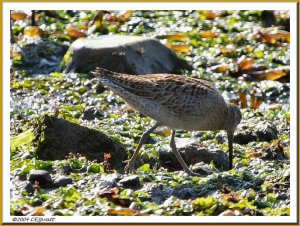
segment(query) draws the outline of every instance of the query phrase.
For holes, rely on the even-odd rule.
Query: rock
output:
[[[101,180],[105,181],[105,187],[109,187],[110,188],[116,187],[118,186],[117,183],[120,179],[119,175],[117,174],[108,174],[108,175],[101,177]]]
[[[208,164],[212,161],[214,162],[215,166],[221,169],[227,169],[228,167],[228,158],[226,153],[222,151],[218,150],[209,150],[201,148],[195,143],[177,149],[181,154],[182,157],[188,166],[191,165],[201,162]],[[161,166],[173,170],[180,170],[182,169],[180,164],[173,153],[169,147],[169,149],[165,148],[160,148],[158,152],[159,152],[159,157]]]
[[[276,196],[277,200],[285,200],[289,199],[289,194],[287,193],[277,193]]]
[[[72,55],[69,62],[67,62],[64,72],[69,73],[75,72],[88,74],[97,67],[102,67],[112,71],[131,74],[167,73],[175,73],[180,69],[192,69],[185,61],[179,59],[174,52],[158,41],[154,39],[137,36],[113,35],[104,35],[99,37],[90,39],[79,39],[72,43],[67,53]]]
[[[52,185],[53,183],[52,179],[49,173],[45,170],[31,170],[29,174],[29,179],[30,183],[35,184],[36,180],[39,184],[39,186],[43,186],[48,187]]]
[[[282,160],[286,159],[284,152],[284,150],[282,144],[279,142],[275,142],[277,143],[272,143],[269,148],[268,148],[264,150],[263,151],[261,158],[264,160]]]
[[[256,136],[250,131],[237,131],[234,136],[234,143],[240,144],[242,145],[247,144],[256,140]]]
[[[94,120],[95,118],[100,119],[104,117],[102,116],[104,116],[102,112],[101,112],[95,107],[89,107],[91,108],[86,108],[84,111],[82,116],[80,117],[84,120]]]
[[[180,199],[186,200],[189,199],[195,199],[197,197],[197,193],[194,189],[187,187],[178,187],[180,188],[176,188],[172,193],[172,195]]]
[[[103,162],[104,158],[104,153],[110,152],[111,156],[110,161],[111,166],[116,169],[119,170],[123,169],[123,161],[128,159],[124,146],[115,140],[106,135],[106,134],[93,129],[76,124],[66,120],[45,115],[43,130],[39,133],[44,135],[44,139],[38,143],[37,155],[40,160],[62,160],[70,153],[78,153],[91,161],[96,160],[99,162]],[[68,174],[70,169],[66,168],[64,173]]]
[[[28,182],[24,182],[21,186],[21,189],[23,189],[29,194],[33,194],[35,190],[34,185],[33,187],[32,183]]]
[[[212,168],[207,164],[202,163],[204,162],[200,162],[198,163],[197,163],[191,167],[191,169],[192,171],[201,175],[206,176],[212,174],[214,172]]]
[[[40,199],[36,199],[38,200],[35,200],[32,204],[33,207],[37,206],[41,206],[43,203],[44,202]]]
[[[241,124],[235,132],[234,138],[234,142],[243,145],[257,140],[261,142],[264,141],[269,142],[275,139],[277,139],[277,130],[275,126],[265,122],[262,122],[257,124],[254,128],[248,128],[250,127],[246,124]],[[221,141],[225,139],[224,137],[227,136],[223,133],[221,133],[217,136],[218,138],[216,139]],[[249,124],[252,123],[256,123],[254,122],[248,122]]]
[[[260,123],[256,128],[255,134],[256,133],[259,140],[260,141],[264,141],[269,142],[273,140],[278,138],[277,135],[277,131],[276,127],[271,125],[272,124],[266,123]]]
[[[68,185],[68,184],[72,184],[73,182],[72,178],[68,177],[59,177],[61,178],[57,178],[54,182],[54,186],[57,187],[64,187]]]
[[[21,53],[26,62],[17,69],[22,70],[26,70],[27,74],[29,75],[48,74],[57,70],[60,65],[62,59],[67,50],[67,46],[61,45],[51,41],[42,39],[27,39],[14,46],[15,51]]]
[[[135,187],[139,185],[140,180],[139,176],[135,175],[131,175],[133,176],[127,176],[120,180],[118,183],[119,184],[122,186],[127,187]]]

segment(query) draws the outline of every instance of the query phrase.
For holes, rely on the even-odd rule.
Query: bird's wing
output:
[[[213,85],[207,81],[198,79],[190,78],[178,75],[162,74],[155,74],[139,76],[120,74],[106,79],[115,84],[115,89],[117,85],[124,90],[125,90],[133,95],[146,99],[155,103],[156,104],[161,106],[166,110],[173,114],[195,114],[199,115],[207,113],[201,111],[206,111],[210,109],[209,107],[214,105],[214,100],[208,100],[207,96],[212,95],[220,95]]]

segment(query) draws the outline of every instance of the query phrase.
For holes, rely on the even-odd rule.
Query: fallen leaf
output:
[[[245,71],[249,70],[253,67],[254,61],[253,59],[249,58],[248,58],[244,55],[238,59],[237,64],[240,72],[241,71]]]
[[[15,12],[15,11],[11,13],[11,18],[13,21],[22,20],[26,19],[27,18],[27,14],[23,12]]]
[[[26,27],[25,27],[24,31],[24,35],[31,37],[40,36],[44,33],[43,32],[38,26],[28,26]]]
[[[199,33],[201,38],[214,38],[218,37],[218,34],[215,33],[211,31],[200,31],[200,33]]]
[[[284,67],[283,67],[272,69],[266,70],[253,72],[249,74],[251,75],[253,79],[268,80],[279,80],[277,79],[287,76],[291,75],[290,74],[290,67],[288,66]]]
[[[139,212],[137,210],[126,208],[109,208],[107,214],[110,215],[125,216],[133,216],[138,214]]]
[[[216,65],[212,67],[211,68],[211,69],[213,72],[220,73],[226,72],[231,68],[226,64],[218,64],[220,65]]]
[[[69,36],[73,38],[76,38],[87,37],[87,34],[79,29],[71,26],[70,26],[66,28],[66,31]]]
[[[229,100],[231,101],[229,102],[239,106],[240,104],[240,99],[238,98],[236,99]]]
[[[215,18],[220,16],[221,14],[221,13],[216,11],[206,10],[207,11],[203,11],[202,14],[206,19],[211,20],[215,19]]]
[[[132,11],[129,10],[123,13],[118,17],[121,19],[129,19],[132,15]]]
[[[241,106],[241,108],[248,108],[248,105],[246,95],[245,93],[240,93],[239,95]]]
[[[253,109],[258,109],[262,103],[263,102],[263,98],[259,96],[255,96],[254,94],[251,94],[250,99],[250,108]]]
[[[277,43],[277,41],[281,39],[289,43],[290,41],[290,33],[286,31],[280,30],[275,30],[273,31],[259,31],[255,36],[257,40],[262,42],[265,43],[273,44]]]
[[[167,47],[177,52],[186,53],[190,52],[190,46],[186,45],[173,45],[167,44]]]
[[[186,35],[178,33],[179,34],[171,34],[165,35],[165,38],[170,41],[173,41],[184,42],[188,40],[188,37]]]

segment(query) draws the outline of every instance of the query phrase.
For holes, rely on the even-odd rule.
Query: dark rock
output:
[[[199,147],[198,144],[191,144],[184,147],[178,148],[178,150],[181,154],[182,157],[188,166],[193,165],[197,163],[202,162],[209,164],[212,160],[214,162],[215,166],[221,169],[227,169],[228,167],[228,158],[225,152],[218,150],[210,150],[204,149]],[[161,166],[173,170],[181,170],[182,168],[175,156],[170,149],[163,148],[159,148],[159,157]]]
[[[176,188],[172,193],[172,195],[180,199],[185,199],[183,200],[191,199],[195,199],[197,197],[197,193],[194,189],[187,187],[178,187],[180,188]]]
[[[113,35],[103,35],[103,36],[91,39],[79,39],[72,43],[68,51],[72,57],[66,65],[64,72],[69,73],[74,72],[87,74],[99,67],[105,68],[112,71],[131,74],[167,73],[175,73],[180,69],[192,69],[185,61],[179,59],[174,52],[158,41],[154,39],[137,36]]]
[[[39,159],[46,160],[62,160],[70,153],[78,153],[83,156],[84,156],[89,160],[96,160],[99,162],[103,162],[104,158],[104,153],[110,152],[111,156],[110,161],[111,166],[116,169],[119,170],[123,169],[122,161],[127,159],[127,154],[123,145],[114,140],[103,133],[68,121],[63,119],[52,117],[45,114],[43,130],[38,133],[44,135],[44,139],[38,143],[37,155]],[[66,169],[68,172],[70,169]]]
[[[191,169],[192,171],[201,175],[206,176],[212,174],[214,172],[212,168],[207,164],[202,163],[204,162],[200,162],[198,163],[197,163],[191,167]]]
[[[18,46],[19,50],[26,62],[20,66],[18,66],[18,70],[26,70],[27,75],[38,74],[48,74],[58,69],[63,58],[67,50],[67,46],[57,44],[57,42],[53,42],[48,40],[41,39],[33,42],[29,43],[31,41],[26,41],[21,43],[25,43]]]
[[[245,125],[246,124],[239,126],[239,127],[235,133],[234,138],[234,142],[240,144],[246,144],[257,140],[261,142],[264,141],[269,142],[275,139],[277,139],[277,130],[275,126],[270,124],[271,123],[259,123],[252,129],[250,129],[249,126]],[[217,136],[224,136],[226,135],[220,134]]]
[[[283,146],[282,146],[280,142],[273,144],[270,147],[263,151],[261,158],[264,160],[282,160],[286,159],[284,152]]]
[[[256,136],[251,133],[253,132],[249,131],[237,131],[235,135],[234,136],[234,143],[240,144],[242,145],[247,144],[256,140]]]
[[[277,195],[276,193],[276,198],[279,200],[285,200],[289,199],[289,195],[285,193],[278,193]]]
[[[29,194],[33,194],[35,190],[33,185],[31,184],[33,183],[27,182],[26,182],[22,184],[22,189],[23,189]]]
[[[35,184],[36,180],[39,184],[39,186],[43,186],[48,187],[52,185],[53,183],[52,179],[49,173],[45,170],[31,170],[29,174],[29,179],[30,183]]]
[[[44,202],[40,199],[36,199],[38,200],[35,200],[32,204],[33,207],[37,206],[41,206],[43,203]]]
[[[73,171],[70,165],[64,165],[62,168],[62,173],[69,175],[72,171],[73,173]]]
[[[68,184],[72,184],[73,182],[72,178],[68,177],[60,177],[62,178],[57,178],[54,182],[54,186],[57,187],[64,187],[68,185]]]
[[[104,116],[102,112],[101,112],[97,109],[95,107],[92,107],[85,109],[81,118],[84,120],[94,120],[95,118],[100,119],[104,117],[102,116]]]
[[[257,130],[254,132],[256,133],[259,140],[260,141],[264,141],[269,142],[273,140],[278,138],[277,135],[277,131],[276,127],[269,124],[260,124],[259,126],[258,124]]]
[[[140,181],[140,180],[139,176],[135,175],[131,175],[133,176],[127,176],[122,179],[118,182],[119,184],[125,187],[135,187],[139,185]]]

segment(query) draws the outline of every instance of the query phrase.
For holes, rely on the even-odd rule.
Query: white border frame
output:
[[[290,142],[291,151],[290,155],[291,173],[290,193],[291,216],[247,216],[239,217],[193,216],[136,216],[132,217],[118,216],[77,216],[67,217],[55,216],[53,223],[152,223],[249,223],[297,223],[297,176],[296,172],[298,155],[297,150],[297,72],[297,3],[293,2],[275,3],[276,2],[264,3],[255,2],[251,3],[240,3],[236,2],[232,3],[221,2],[217,3],[205,3],[201,2],[193,3],[187,2],[183,3],[171,2],[153,2],[149,3],[131,2],[124,3],[119,2],[109,3],[69,3],[63,3],[55,2],[51,3],[23,2],[3,2],[3,13],[2,17],[3,25],[3,44],[3,71],[2,75],[3,85],[2,97],[3,105],[3,129],[2,133],[3,149],[3,184],[9,185],[10,159],[10,112],[7,110],[10,109],[10,58],[10,30],[9,26],[10,10],[39,10],[43,9],[52,10],[61,10],[65,9],[80,10],[93,10],[97,9],[118,10],[181,10],[201,9],[202,10],[211,10],[215,9],[217,4],[218,9],[227,10],[290,10],[291,41],[290,46],[290,68],[290,82],[291,86],[290,95],[290,111],[291,119]],[[3,192],[2,196],[3,200],[3,223],[16,223],[10,215],[10,195],[9,186],[3,186]],[[37,217],[31,217],[29,223],[38,223]]]

